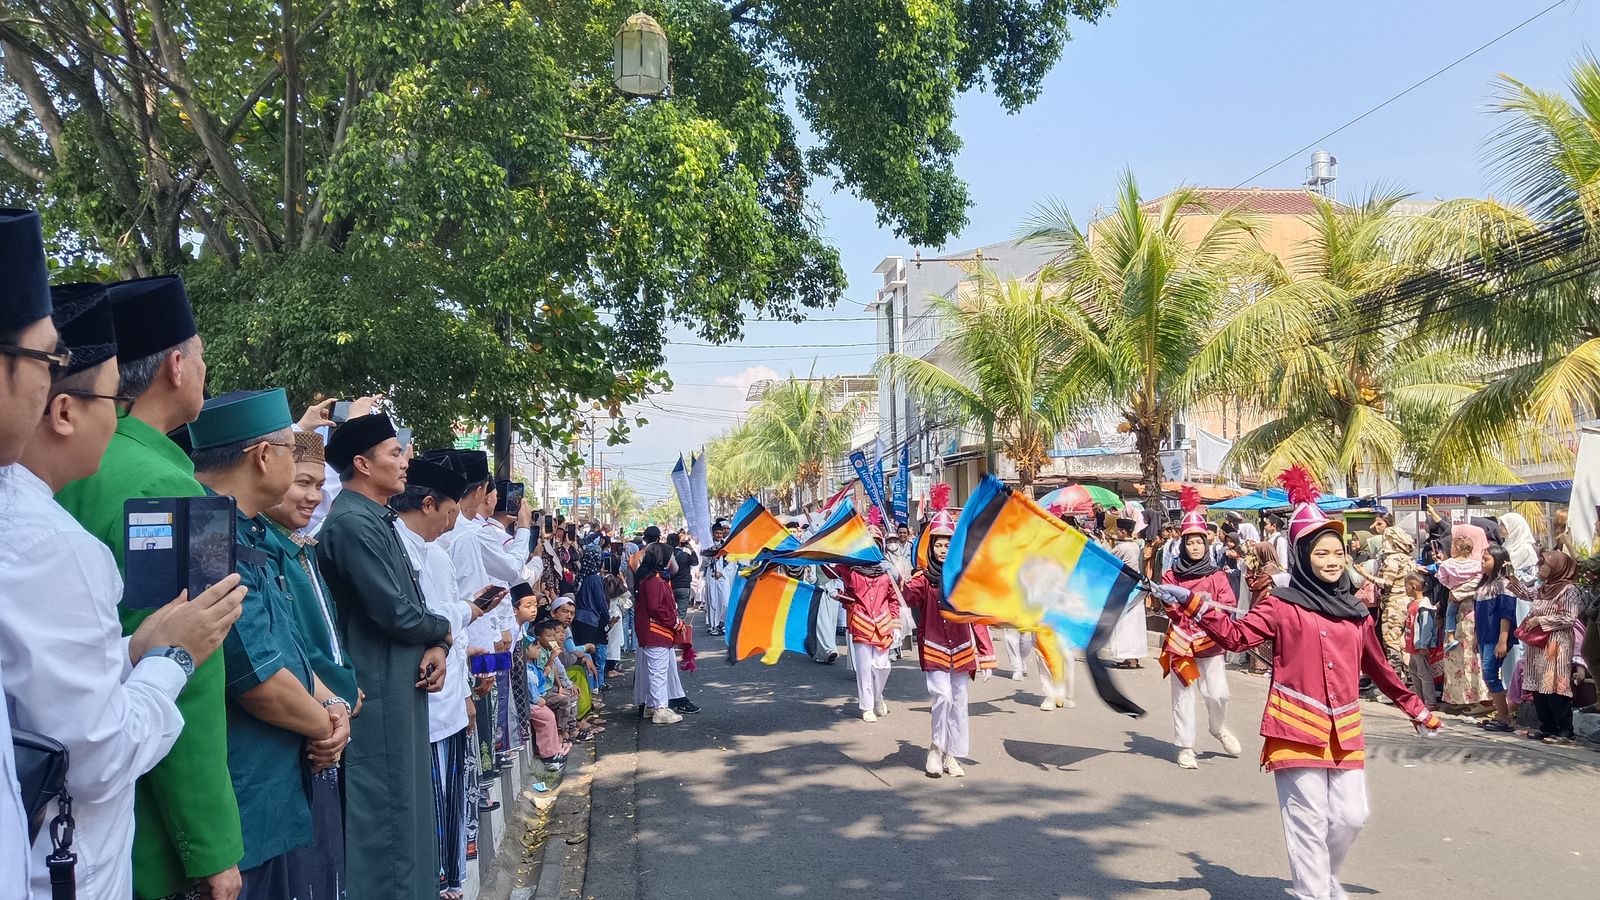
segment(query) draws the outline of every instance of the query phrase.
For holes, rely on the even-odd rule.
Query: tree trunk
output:
[[[1359,497],[1360,493],[1358,467],[1353,463],[1346,475],[1346,486],[1347,496],[1351,498]]]
[[[1132,427],[1140,460],[1141,473],[1144,489],[1147,526],[1147,536],[1159,533],[1160,526],[1166,517],[1161,485],[1162,468],[1160,455],[1162,441],[1166,438],[1167,422],[1158,420],[1133,422]]]

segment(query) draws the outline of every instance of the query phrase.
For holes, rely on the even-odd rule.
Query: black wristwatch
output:
[[[195,670],[195,663],[190,653],[182,647],[174,646],[153,647],[142,656],[140,660],[156,657],[167,658],[177,663],[182,669],[186,679],[191,678]]]

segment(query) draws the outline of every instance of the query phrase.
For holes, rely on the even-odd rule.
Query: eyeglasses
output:
[[[45,362],[49,367],[49,374],[52,379],[60,377],[72,360],[71,352],[59,341],[54,352],[34,349],[7,343],[0,343],[0,354],[15,356]]]
[[[116,408],[116,415],[118,419],[126,418],[131,412],[137,398],[130,395],[105,395],[87,391],[77,390],[65,390],[58,393],[83,399],[103,399],[112,401]]]
[[[293,449],[296,445],[291,442],[283,442],[268,440],[262,440],[245,448],[242,452],[248,452],[258,446],[267,445],[283,448]]]

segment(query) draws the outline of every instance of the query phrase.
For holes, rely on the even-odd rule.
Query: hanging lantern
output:
[[[614,61],[614,84],[619,92],[632,97],[660,97],[666,93],[668,81],[668,44],[665,32],[656,20],[644,12],[638,12],[628,18],[616,34]]]

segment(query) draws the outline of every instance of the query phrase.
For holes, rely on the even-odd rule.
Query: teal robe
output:
[[[416,686],[423,653],[431,646],[443,646],[450,628],[447,620],[428,611],[401,539],[393,526],[394,514],[386,507],[348,488],[337,496],[319,534],[318,561],[338,612],[340,632],[365,694],[362,713],[351,721],[351,742],[344,755],[348,900],[438,900],[438,855],[427,693]]]

